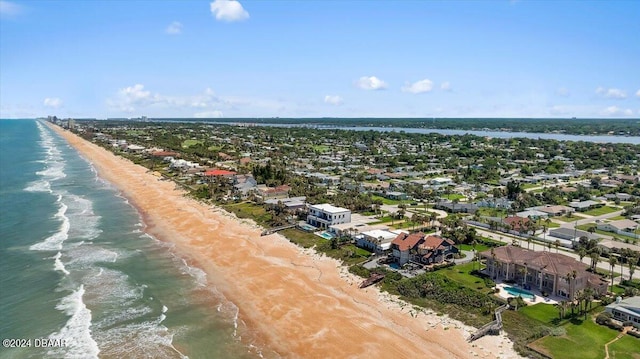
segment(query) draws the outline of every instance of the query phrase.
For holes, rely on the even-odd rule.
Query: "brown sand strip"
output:
[[[147,232],[163,241],[174,243],[176,253],[206,272],[208,281],[239,307],[241,319],[260,336],[260,341],[284,357],[299,358],[447,358],[495,357],[508,358],[518,357],[513,351],[511,343],[503,337],[485,337],[469,345],[465,339],[472,329],[452,320],[432,314],[413,314],[374,287],[363,290],[357,288],[357,279],[350,276],[335,260],[302,250],[279,235],[261,237],[259,229],[185,197],[173,182],[161,181],[142,167],[135,164],[56,126],[49,125],[86,158],[91,161],[101,177],[115,185],[143,214]]]

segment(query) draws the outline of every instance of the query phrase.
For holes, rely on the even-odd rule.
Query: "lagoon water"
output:
[[[156,240],[145,233],[140,214],[110,185],[99,178],[89,162],[82,158],[63,140],[41,123],[33,120],[1,120],[0,125],[0,270],[0,331],[2,339],[15,338],[32,339],[32,348],[0,348],[0,358],[130,358],[139,357],[162,358],[254,358],[263,356],[262,349],[251,345],[249,329],[237,320],[238,309],[207,283],[205,273],[175,256],[170,245]],[[39,338],[64,339],[68,345],[58,348],[34,348],[34,340]]]

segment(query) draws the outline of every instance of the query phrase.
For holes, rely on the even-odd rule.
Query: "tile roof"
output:
[[[533,269],[540,270],[544,272],[556,275],[563,276],[575,270],[578,274],[591,275],[585,271],[589,266],[570,257],[560,254],[545,251],[541,252],[529,250],[519,247],[508,245],[509,246],[498,247],[493,249],[496,259],[502,262],[513,263],[526,266]],[[480,253],[481,256],[488,258],[492,257],[491,249]]]
[[[420,232],[416,233],[410,234],[403,233],[399,234],[392,242],[392,245],[397,245],[400,251],[404,251],[409,250],[415,247],[424,238],[425,234]]]

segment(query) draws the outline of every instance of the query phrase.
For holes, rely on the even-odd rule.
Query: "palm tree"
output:
[[[613,284],[614,276],[614,268],[615,266],[618,262],[616,257],[612,255],[610,255],[609,260],[609,264],[611,268],[611,290],[613,293],[613,288],[614,282]]]
[[[634,253],[628,257],[627,263],[629,270],[629,282],[632,282],[632,278],[635,271],[636,266],[638,262],[638,253]]]
[[[476,247],[477,243],[477,240],[474,238],[471,243],[473,254],[474,252],[474,259],[472,260],[476,261],[477,257]],[[475,263],[473,263],[472,266],[472,270],[476,269],[475,268]]]
[[[578,250],[578,254],[580,259],[580,262],[582,262],[584,257],[587,255],[587,252],[585,248],[581,246],[580,246]]]
[[[494,251],[494,250],[493,246],[490,251],[492,259],[492,279],[495,279],[496,277],[495,273],[496,269],[496,255]]]
[[[560,244],[560,241],[558,240],[556,240],[554,244],[555,244],[556,249],[556,253],[558,253]]]
[[[590,254],[591,260],[591,269],[595,272],[597,264],[600,260],[600,251],[598,248],[594,248],[591,252]]]

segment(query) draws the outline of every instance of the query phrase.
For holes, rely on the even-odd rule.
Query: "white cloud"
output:
[[[179,22],[178,21],[174,21],[166,28],[165,32],[168,34],[174,35],[181,34],[183,25]]]
[[[623,109],[616,106],[611,106],[609,107],[608,107],[602,111],[602,114],[608,116],[629,116],[633,115],[633,111],[630,109]]]
[[[221,118],[223,117],[223,113],[220,111],[216,111],[208,111],[195,113],[193,116],[196,118]]]
[[[567,88],[563,87],[557,88],[555,93],[559,96],[566,97],[570,96],[570,92]]]
[[[355,84],[355,85],[361,89],[368,90],[381,90],[386,88],[387,87],[387,83],[382,80],[381,80],[374,76],[366,77],[368,76],[364,76],[357,80]]]
[[[343,100],[340,96],[334,95],[326,95],[324,99],[324,102],[328,104],[336,105],[340,105],[343,104]]]
[[[626,93],[622,90],[614,88],[612,88],[606,89],[602,87],[598,87],[596,90],[596,94],[597,94],[606,98],[623,99],[627,97]]]
[[[210,3],[210,10],[217,20],[225,21],[229,22],[238,21],[244,20],[249,18],[249,14],[242,6],[239,1],[231,0],[215,0]]]
[[[58,108],[63,105],[61,99],[57,98],[45,98],[43,102],[44,106],[54,108]]]
[[[640,98],[640,89],[636,92],[635,96],[636,94],[636,97]]]
[[[107,100],[107,104],[114,109],[125,112],[133,112],[139,109],[151,107],[152,106],[166,108],[210,108],[218,105],[222,102],[209,87],[202,94],[189,96],[169,96],[158,94],[152,94],[151,91],[145,90],[144,85],[140,84],[119,89],[115,98]]]
[[[440,88],[441,90],[446,91],[451,91],[452,89],[450,82],[446,81],[442,83],[441,82]]]
[[[0,0],[0,15],[7,15],[9,16],[21,14],[23,10],[22,6],[12,2],[3,0]]]
[[[406,84],[402,87],[402,91],[411,93],[416,94],[422,93],[429,92],[433,89],[433,83],[431,80],[427,79],[423,79],[423,80],[418,81],[411,84]]]

